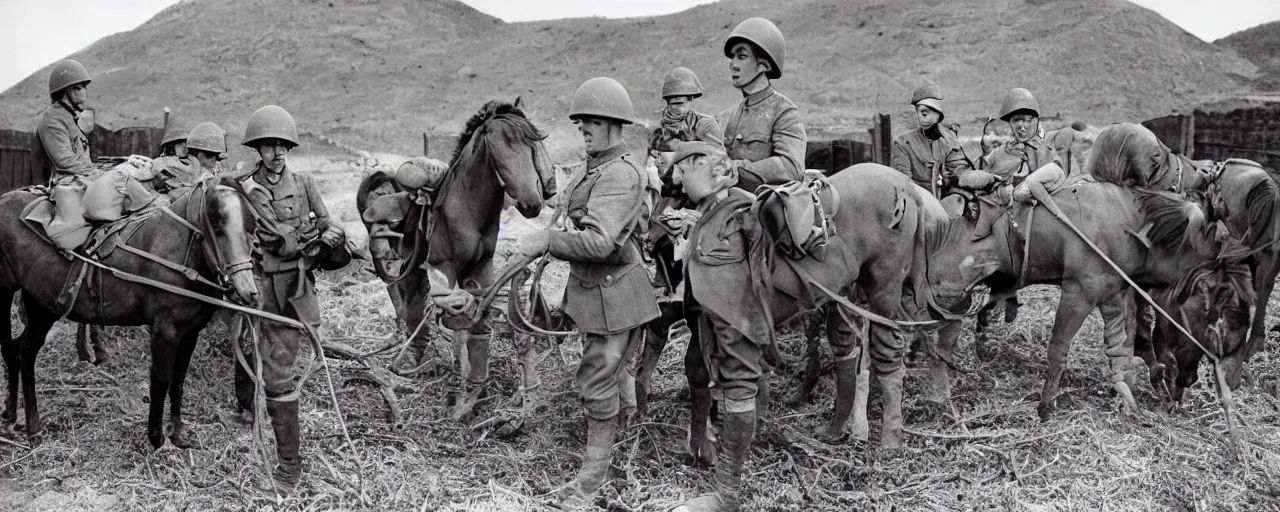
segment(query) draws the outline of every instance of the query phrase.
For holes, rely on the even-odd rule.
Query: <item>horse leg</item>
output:
[[[827,330],[828,338],[836,364],[836,396],[831,420],[826,429],[819,437],[828,442],[837,442],[844,439],[844,427],[851,413],[857,404],[857,384],[862,365],[864,340],[860,340],[859,327],[846,321],[838,310],[830,307],[827,311]],[[858,417],[855,421],[855,435],[860,440],[865,440],[868,433],[866,423],[864,394],[862,404],[858,411]]]
[[[824,326],[821,322],[806,322],[805,337],[806,344],[805,355],[805,365],[802,375],[801,382],[795,393],[784,401],[789,407],[797,407],[812,402],[813,398],[812,392],[819,380],[821,371],[821,357],[820,342],[821,332]],[[835,341],[830,338],[831,334],[830,320],[833,315],[838,316],[839,312],[835,310],[833,305],[827,304],[821,309],[827,320],[828,339],[830,344]]]
[[[521,408],[525,414],[532,414],[540,403],[538,389],[542,384],[536,365],[542,360],[536,346],[536,337],[520,333],[513,333],[513,342],[518,352],[517,356],[521,367],[521,382],[519,391],[521,395]]]
[[[1061,376],[1065,366],[1071,340],[1078,331],[1089,314],[1095,307],[1094,302],[1086,297],[1077,283],[1064,282],[1061,287],[1061,295],[1055,318],[1052,335],[1048,348],[1048,371],[1041,395],[1041,402],[1038,407],[1038,414],[1042,421],[1047,421],[1055,407],[1059,392]]]
[[[660,316],[646,324],[645,340],[641,350],[639,366],[635,382],[636,402],[636,417],[642,417],[647,414],[649,385],[663,351],[669,341],[669,335],[672,325],[683,318],[683,303],[679,301],[659,302]]]
[[[457,402],[451,416],[455,421],[461,421],[469,416],[485,393],[489,372],[488,366],[492,333],[487,317],[467,332],[460,332],[454,343],[462,342],[461,334],[465,334],[465,358],[458,358],[463,363],[460,374],[463,378],[462,389],[463,393]]]
[[[185,449],[194,446],[195,441],[183,422],[181,413],[185,379],[189,368],[190,361],[200,333],[203,328],[203,323],[197,323],[180,339],[173,362],[172,378],[169,389],[170,413],[170,422],[171,430],[169,438],[174,446]]]
[[[77,325],[76,340],[75,345],[79,361],[93,363],[94,361],[93,354],[91,349],[92,343],[89,334],[87,324],[81,323]]]
[[[21,335],[16,338],[12,336],[12,325],[11,314],[14,292],[6,290],[0,290],[0,309],[3,313],[0,318],[0,354],[3,358],[6,369],[7,379],[7,394],[4,409],[0,416],[0,422],[6,425],[11,424],[16,421],[17,396],[21,371],[19,355],[21,348]]]
[[[930,357],[930,383],[928,392],[925,398],[929,401],[944,404],[951,400],[951,386],[948,366],[945,361],[953,358],[954,348],[962,330],[963,323],[959,321],[948,321],[940,328],[937,335],[936,357]]]
[[[150,371],[150,398],[147,428],[147,437],[152,447],[159,450],[164,444],[163,417],[165,400],[169,392],[175,368],[175,361],[179,350],[178,346],[181,338],[171,320],[166,319],[157,322],[151,326],[151,349],[152,361]]]
[[[1126,289],[1099,303],[1098,307],[1101,313],[1104,323],[1103,333],[1105,345],[1104,353],[1108,358],[1109,365],[1108,376],[1113,388],[1122,400],[1123,414],[1128,415],[1138,414],[1139,410],[1132,393],[1134,378],[1131,366],[1134,355],[1134,343],[1137,312],[1132,289]]]
[[[906,350],[906,342],[904,337],[882,326],[872,325],[870,331],[869,351],[873,368],[877,376],[881,391],[882,413],[881,446],[888,449],[896,449],[901,447],[903,440],[903,426],[902,403],[903,381],[906,372],[903,363]],[[883,312],[900,311],[902,301],[902,289],[900,284],[897,286],[887,285],[869,293],[868,298],[874,311]],[[883,275],[879,272],[872,275]]]
[[[1149,379],[1153,389],[1160,390],[1165,380],[1166,374],[1169,370],[1162,359],[1161,354],[1168,349],[1164,338],[1159,335],[1155,328],[1155,318],[1153,308],[1133,292],[1132,297],[1134,305],[1134,355],[1142,359],[1148,368],[1149,374]]]
[[[101,366],[107,362],[108,354],[105,348],[104,339],[103,341],[105,327],[101,325],[93,325],[89,327],[89,341],[93,355],[93,359],[92,363],[96,366]]]
[[[710,328],[707,321],[698,311],[687,316],[690,327],[690,338],[684,359],[685,372],[689,387],[690,403],[689,452],[686,456],[685,464],[692,466],[712,466],[715,462],[715,448],[708,434],[712,396],[710,387],[711,377],[704,355],[701,337],[712,334],[704,331]]]
[[[24,332],[19,360],[21,367],[21,381],[23,389],[24,409],[26,420],[28,443],[33,449],[42,442],[43,423],[39,415],[35,383],[35,363],[39,352],[45,342],[46,336],[57,319],[58,315],[24,292],[23,296],[27,325]]]
[[[396,293],[399,289],[401,297],[407,298],[407,305],[403,308],[405,324],[408,331],[413,337],[405,349],[401,357],[394,361],[390,369],[400,375],[404,375],[422,364],[421,360],[430,341],[427,327],[419,328],[425,322],[431,320],[426,317],[426,308],[428,304],[427,289],[430,285],[425,282],[425,276],[421,270],[417,270],[388,290],[394,298]],[[460,355],[456,349],[453,355],[460,363]],[[413,293],[405,293],[411,289]],[[451,366],[455,361],[450,361]]]
[[[976,318],[974,344],[974,351],[979,360],[985,362],[989,362],[995,359],[999,353],[999,347],[994,344],[989,344],[990,316],[994,309],[995,303],[984,306],[977,314]]]

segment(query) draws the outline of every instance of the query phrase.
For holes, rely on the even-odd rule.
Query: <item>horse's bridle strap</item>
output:
[[[200,275],[195,269],[170,261],[143,250],[135,248],[124,243],[117,242],[117,247],[129,253],[155,263],[182,274],[189,280],[202,283],[217,289],[224,289],[224,287],[214,283]]]

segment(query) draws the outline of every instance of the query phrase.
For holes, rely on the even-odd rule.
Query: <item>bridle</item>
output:
[[[241,208],[242,212],[248,211],[256,224],[261,224],[263,219],[241,191],[229,186],[214,184],[212,177],[200,182],[185,194],[187,199],[184,215],[180,216],[167,207],[162,207],[162,211],[193,232],[193,236],[189,239],[184,264],[189,257],[192,245],[200,239],[206,262],[212,263],[212,267],[216,284],[201,278],[193,279],[204,283],[225,292],[231,290],[232,278],[239,273],[253,270],[254,264],[251,252],[244,260],[234,261],[224,261],[224,255],[216,236],[212,236],[214,229],[209,221],[207,209],[207,198],[212,186],[213,191],[224,190],[234,192],[239,199],[249,205],[249,208]],[[195,270],[187,268],[193,272],[183,272],[190,279]],[[188,220],[196,216],[196,225]],[[192,213],[193,205],[196,211]]]

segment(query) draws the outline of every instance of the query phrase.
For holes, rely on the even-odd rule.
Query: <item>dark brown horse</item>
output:
[[[1127,187],[1202,196],[1208,204],[1208,222],[1223,222],[1231,235],[1250,250],[1248,261],[1257,306],[1250,319],[1248,310],[1238,311],[1228,319],[1229,326],[1220,355],[1228,385],[1233,388],[1239,385],[1244,366],[1252,355],[1261,349],[1266,337],[1266,307],[1280,269],[1280,194],[1280,187],[1261,166],[1251,161],[1231,159],[1221,163],[1205,165],[1173,153],[1148,129],[1140,125],[1126,123],[1105,127],[1098,136],[1088,162],[1089,172],[1100,180]],[[1157,336],[1150,338],[1150,326],[1145,320],[1139,328],[1138,351],[1151,367],[1153,384],[1162,379],[1170,387],[1175,399],[1180,398],[1183,389],[1195,382],[1201,352],[1182,337],[1171,335],[1169,326],[1157,320]]]
[[[1045,419],[1053,411],[1070,342],[1094,307],[1099,308],[1107,325],[1104,331],[1110,381],[1122,398],[1126,411],[1138,411],[1131,394],[1134,323],[1133,298],[1125,281],[1072,230],[1042,206],[1030,207],[1023,205],[1000,218],[989,237],[972,242],[973,223],[962,216],[949,221],[943,238],[930,247],[929,277],[939,297],[961,297],[967,287],[982,280],[994,290],[1008,290],[1034,284],[1053,284],[1062,289],[1049,347],[1049,371],[1041,394],[1040,415]],[[1173,194],[1139,191],[1078,177],[1054,194],[1053,199],[1062,212],[1136,283],[1145,287],[1176,288],[1194,273],[1203,277],[1194,280],[1216,291],[1225,300],[1215,308],[1238,308],[1249,302],[1251,291],[1240,289],[1219,270],[1241,265],[1238,250],[1233,257],[1222,258],[1224,244],[1214,224],[1206,222],[1200,206]],[[946,368],[935,362],[932,389],[945,395],[948,391]],[[955,335],[939,339],[938,350],[948,357],[955,344]],[[1192,332],[1204,332],[1205,325],[1191,325]]]
[[[528,219],[540,214],[544,201],[555,193],[555,181],[542,142],[545,137],[525,115],[519,98],[513,103],[489,101],[466,124],[438,189],[428,205],[412,199],[417,191],[402,191],[385,174],[375,173],[362,180],[357,199],[362,218],[371,201],[389,192],[387,198],[404,206],[401,223],[366,223],[370,236],[370,250],[377,274],[390,284],[389,292],[409,330],[423,323],[430,303],[427,265],[442,272],[451,286],[478,293],[492,286],[495,277],[493,257],[497,242],[500,216],[504,206],[504,193],[515,199],[517,210]],[[445,327],[469,331],[466,361],[471,373],[463,375],[472,385],[455,399],[454,418],[467,416],[480,397],[487,374],[490,328],[487,316],[473,325],[458,319],[444,318]],[[411,345],[416,348],[405,366],[418,367],[423,347],[429,342],[430,328],[419,329]],[[526,379],[533,369],[526,368]]]
[[[9,340],[10,318],[6,313],[0,323],[3,358],[8,372],[8,394],[2,418],[7,424],[15,421],[19,379],[22,386],[28,439],[32,446],[41,443],[43,426],[38,410],[35,383],[35,361],[51,327],[62,316],[76,322],[98,325],[148,326],[151,334],[150,407],[146,434],[153,448],[164,445],[163,410],[167,395],[170,405],[171,440],[177,447],[189,447],[193,441],[181,418],[183,385],[197,337],[217,308],[203,302],[158,290],[154,287],[122,279],[113,273],[92,268],[84,286],[101,284],[95,301],[82,291],[68,309],[55,309],[64,282],[77,277],[82,263],[70,261],[23,223],[21,211],[36,195],[23,189],[0,196],[0,304],[7,313],[13,293],[22,290],[27,326],[20,337]],[[238,303],[256,304],[258,291],[253,271],[252,244],[256,215],[234,181],[210,179],[198,185],[168,207],[183,221],[160,211],[148,218],[126,242],[131,247],[196,271],[207,283],[222,283],[219,287],[186,278],[182,273],[117,248],[101,262],[120,271],[217,298],[228,291]]]

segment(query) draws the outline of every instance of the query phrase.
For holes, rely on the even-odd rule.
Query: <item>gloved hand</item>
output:
[[[981,190],[986,188],[998,178],[995,175],[986,171],[980,170],[971,170],[959,177],[959,185],[963,188],[975,190]]]
[[[278,233],[263,229],[259,229],[257,235],[263,249],[285,260],[296,258],[299,254],[302,246],[299,242],[297,233],[285,226],[286,232]]]
[[[660,216],[660,220],[670,228],[678,233],[683,233],[697,223],[701,216],[701,212],[689,209],[677,209],[667,208]]]
[[[340,226],[334,225],[329,225],[320,236],[320,240],[327,246],[331,248],[336,247],[345,242],[346,239],[344,230]]]

